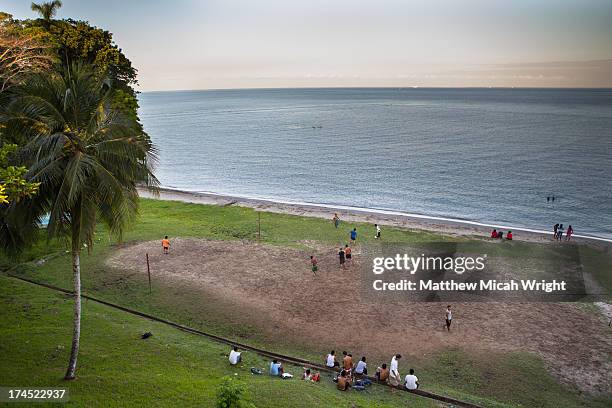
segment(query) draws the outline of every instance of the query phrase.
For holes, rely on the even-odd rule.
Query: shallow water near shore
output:
[[[164,186],[190,191],[202,191],[248,197],[390,210],[536,229],[549,230],[554,223],[572,224],[577,234],[612,237],[612,90],[476,89],[284,89],[280,90],[241,90],[150,92],[139,95],[141,120],[159,150],[160,160],[156,173]]]

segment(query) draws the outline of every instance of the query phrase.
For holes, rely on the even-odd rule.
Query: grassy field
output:
[[[154,280],[153,293],[149,295],[146,279],[141,275],[110,269],[105,264],[106,258],[124,244],[135,241],[157,240],[164,235],[229,240],[253,240],[257,238],[257,213],[252,209],[237,207],[222,207],[149,200],[142,200],[142,211],[135,228],[124,236],[122,243],[116,243],[101,226],[97,232],[94,248],[82,257],[82,279],[84,291],[106,300],[273,351],[320,361],[322,352],[300,343],[286,340],[281,336],[271,337],[259,329],[225,318],[223,303],[207,303],[195,289],[164,286]],[[83,354],[79,384],[87,382],[81,376],[93,370],[89,386],[79,391],[82,403],[95,396],[86,394],[98,386],[104,396],[117,386],[116,395],[123,396],[138,405],[176,398],[185,398],[184,402],[210,401],[212,389],[229,370],[225,369],[219,356],[225,348],[112,311],[91,303],[86,303],[84,314]],[[525,353],[475,355],[452,349],[417,363],[423,376],[430,379],[425,389],[490,406],[548,406],[553,407],[606,406],[609,401],[595,399],[561,386],[551,377],[538,357]],[[20,285],[7,283],[8,291],[3,289],[8,307],[3,311],[2,347],[14,346],[15,341],[31,341],[32,354],[46,363],[32,371],[35,361],[3,361],[3,377],[23,385],[30,374],[42,385],[51,380],[59,383],[68,351],[49,349],[69,344],[70,320],[65,299]],[[276,214],[261,213],[261,240],[272,245],[305,248],[309,240],[333,246],[347,242],[349,226],[344,225],[336,231],[327,220]],[[13,273],[66,288],[71,288],[70,258],[63,243],[42,241],[22,256],[19,264],[2,258],[1,266]],[[466,242],[510,259],[523,257],[525,253],[547,254],[556,249],[549,245],[513,241],[492,247],[484,240],[467,237],[457,238],[385,227],[385,240],[400,243],[415,243],[449,241]],[[328,398],[326,392],[331,392],[338,406],[347,406],[346,401],[329,387],[323,386],[313,391],[316,399],[310,401],[310,384],[291,385],[295,391],[288,391],[286,383],[276,385],[247,375],[255,403],[273,407],[262,397],[282,390],[286,400],[278,406],[312,406]],[[46,321],[31,339],[7,338],[11,335],[20,336],[5,321],[27,327],[29,310],[24,309],[29,291],[38,295],[38,303],[53,302],[49,309],[63,315],[64,322],[58,329],[43,306],[37,308],[37,317]],[[583,258],[594,271],[612,271],[611,257],[593,249],[581,248]],[[152,326],[173,341],[164,342],[156,335],[151,342],[135,341],[139,333]],[[374,230],[372,225],[356,224],[362,242],[373,240]],[[143,395],[129,394],[131,376],[138,379]],[[609,274],[601,272],[596,278],[601,286],[609,290],[611,284]],[[157,345],[159,349],[146,349],[137,360],[129,357],[143,348]],[[159,373],[164,380],[171,376],[162,389],[158,388]],[[18,355],[16,350],[7,350],[4,356]],[[89,331],[98,324],[105,330]],[[101,351],[94,350],[107,344],[113,345]],[[385,402],[392,405],[399,402],[393,399]],[[113,330],[120,330],[121,335],[114,336]],[[139,365],[150,362],[150,369]],[[190,370],[190,364],[202,364]],[[202,371],[211,377],[201,378]],[[88,354],[88,342],[93,348]],[[387,398],[385,393],[375,398]],[[34,261],[46,258],[44,263]]]
[[[68,387],[70,406],[92,407],[165,406],[214,406],[216,391],[223,377],[228,375],[238,379],[246,384],[250,401],[259,407],[309,407],[318,406],[333,407],[368,406],[391,407],[397,406],[430,407],[436,406],[432,401],[402,392],[393,392],[377,385],[362,393],[356,392],[340,393],[326,373],[320,383],[306,383],[298,379],[286,380],[250,374],[250,366],[264,368],[269,362],[251,353],[244,353],[245,365],[237,368],[230,367],[226,357],[228,347],[148,320],[130,315],[90,301],[84,302],[84,315],[78,376],[76,381],[67,382],[62,379],[69,353],[68,340],[71,334],[72,302],[68,297],[46,289],[0,276],[0,298],[3,306],[0,312],[0,376],[2,385],[14,387]],[[140,334],[150,330],[154,336],[146,340],[140,339]],[[288,371],[300,376],[302,368],[290,366]]]

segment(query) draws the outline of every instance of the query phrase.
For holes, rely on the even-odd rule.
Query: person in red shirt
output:
[[[507,236],[506,234],[506,239],[508,240],[512,240],[513,237],[512,232],[513,231],[508,231]]]
[[[311,264],[311,269],[313,273],[314,275],[315,273],[315,276],[318,269],[318,262],[317,258],[313,255],[314,256],[310,256]]]
[[[497,229],[494,229],[491,234],[491,238],[498,238],[498,234],[496,230]]]

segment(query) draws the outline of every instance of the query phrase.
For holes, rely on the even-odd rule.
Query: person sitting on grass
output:
[[[357,375],[361,376],[363,375],[367,375],[367,369],[366,358],[364,355],[359,362],[357,364],[354,371]]]
[[[342,370],[339,375],[337,379],[337,388],[342,391],[346,391],[350,388],[351,384],[350,378],[345,370]]]
[[[326,360],[326,367],[331,368],[339,367],[339,363],[336,359],[334,350],[333,350],[327,355]]]
[[[238,352],[238,347],[234,346],[232,350],[230,351],[229,358],[230,365],[236,365],[242,361],[241,358],[241,352]]]
[[[388,381],[389,377],[389,370],[386,363],[383,363],[381,367],[378,367],[375,373],[375,378],[376,378],[378,382],[385,383]]]
[[[499,231],[497,237],[499,239],[503,239],[503,235],[504,235],[503,231]]]
[[[304,372],[302,378],[302,380],[310,381],[315,382],[319,382],[320,380],[320,373],[312,373],[310,369],[305,367],[304,368]]]
[[[343,358],[343,368],[350,376],[351,370],[352,372],[353,364],[352,355],[345,352],[343,352],[344,357]]]
[[[512,240],[513,238],[512,231],[508,231],[508,232],[506,236],[507,241],[508,240]]]
[[[271,362],[270,367],[270,375],[273,376],[281,376],[284,372],[284,368],[283,370],[282,364],[275,359]]]
[[[498,236],[498,231],[497,233],[496,229],[494,229],[491,234],[491,238],[492,238],[496,239]]]
[[[414,374],[414,370],[411,368],[408,375],[406,375],[405,380],[405,386],[407,390],[416,390],[419,386],[418,379]]]

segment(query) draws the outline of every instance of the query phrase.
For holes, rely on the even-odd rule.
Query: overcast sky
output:
[[[64,0],[58,18],[82,19],[113,32],[115,40],[139,71],[140,90],[198,89],[264,87],[372,86],[445,86],[612,87],[612,0],[230,0],[175,0],[171,1],[139,0]],[[33,17],[28,0],[0,0],[0,9],[20,18]]]

